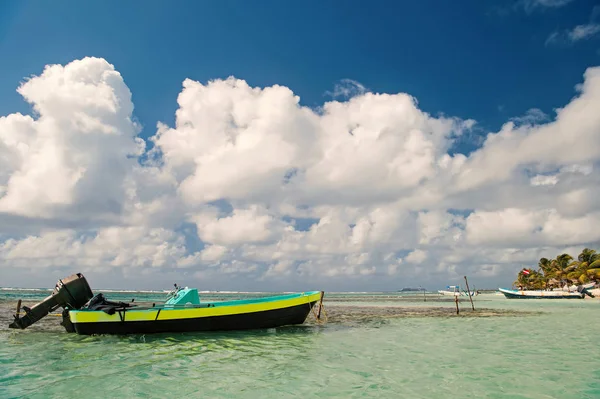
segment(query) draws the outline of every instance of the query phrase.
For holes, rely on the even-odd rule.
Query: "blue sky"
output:
[[[323,282],[325,289],[392,289],[416,285],[445,287],[468,273],[477,286],[509,285],[519,268],[566,251],[575,254],[586,246],[600,249],[600,233],[590,228],[600,217],[600,206],[592,199],[600,196],[600,93],[600,14],[600,6],[592,0],[338,1],[219,1],[0,2],[0,268],[12,286],[27,279],[43,285],[37,264],[55,279],[75,270],[92,274],[100,285],[109,286],[119,277],[120,287],[161,288],[164,280],[181,277],[220,289],[307,289]],[[331,97],[346,79],[367,89],[347,97]],[[140,122],[147,150],[155,144],[161,152],[152,154],[140,149],[131,118]],[[157,156],[158,164],[144,164],[149,155]],[[125,86],[133,93],[131,101],[123,94]],[[295,104],[291,92],[300,97],[300,107]],[[32,104],[43,112],[33,116]]]
[[[548,113],[573,96],[573,86],[579,82],[586,67],[600,63],[600,41],[587,39],[569,46],[545,46],[549,34],[589,22],[595,1],[577,0],[559,8],[541,6],[530,10],[511,1],[328,1],[309,1],[296,3],[268,0],[253,2],[227,1],[183,1],[175,3],[161,1],[105,2],[101,3],[68,1],[53,3],[7,1],[0,4],[0,52],[3,56],[0,84],[0,115],[27,109],[14,89],[24,77],[39,73],[44,64],[63,63],[86,56],[104,57],[118,69],[134,94],[135,114],[147,130],[146,135],[153,134],[156,121],[172,122],[182,81],[187,77],[204,82],[233,75],[257,86],[280,84],[291,88],[306,106],[318,106],[328,99],[325,95],[339,79],[354,79],[375,92],[406,92],[418,98],[421,109],[434,114],[442,113],[477,120],[483,129],[497,129],[508,117],[520,115],[534,106]]]

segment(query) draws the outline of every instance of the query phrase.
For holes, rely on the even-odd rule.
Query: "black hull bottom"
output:
[[[148,321],[81,323],[74,323],[75,332],[82,335],[103,334],[141,334],[187,332],[243,330],[273,328],[286,325],[303,324],[316,301],[304,304],[286,308],[251,313],[231,315],[206,317],[187,319]]]

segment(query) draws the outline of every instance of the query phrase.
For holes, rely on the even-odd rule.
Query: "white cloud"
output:
[[[545,186],[550,185],[552,186],[557,184],[560,178],[556,175],[537,175],[530,179],[531,186]]]
[[[332,92],[327,92],[325,93],[335,99],[339,98],[346,99],[357,96],[362,95],[369,91],[365,86],[358,82],[354,80],[350,79],[343,79],[336,83]]]
[[[514,4],[514,8],[523,8],[527,13],[531,13],[535,11],[542,11],[548,9],[557,9],[565,6],[575,0],[519,0]]]
[[[481,185],[504,181],[513,177],[520,167],[533,165],[542,171],[573,163],[592,162],[600,158],[600,136],[597,131],[600,124],[600,113],[595,110],[600,108],[600,68],[590,68],[585,73],[585,81],[582,86],[580,95],[563,108],[558,110],[556,120],[545,124],[517,127],[511,122],[506,123],[498,133],[489,134],[483,146],[469,157],[457,179],[457,186],[462,189],[471,189]]]
[[[530,179],[530,184],[533,186],[553,186],[557,184],[560,180],[561,176],[566,176],[569,174],[581,174],[585,176],[589,176],[593,171],[593,164],[573,164],[571,165],[567,165],[560,168],[559,173],[547,175],[536,175]]]
[[[157,134],[153,139],[161,153],[168,168],[181,183],[180,192],[188,203],[211,201],[221,198],[246,198],[255,196],[262,200],[279,189],[287,175],[295,168],[309,162],[316,131],[316,117],[310,110],[298,106],[299,99],[287,88],[278,86],[262,89],[252,88],[242,80],[231,78],[223,81],[213,81],[206,85],[189,80],[184,81],[184,88],[178,99],[179,106],[175,130],[161,125]]]
[[[201,251],[200,256],[203,261],[212,262],[216,262],[222,259],[227,252],[228,251],[227,247],[218,245],[210,245]]]
[[[595,231],[594,225],[600,222],[600,212],[588,213],[585,217],[568,218],[563,216],[555,209],[536,210],[506,209],[501,211],[491,212],[475,212],[467,218],[466,231],[467,243],[474,245],[528,247],[547,245],[574,245],[580,243],[591,243],[600,241],[600,232]]]
[[[27,269],[32,268],[65,267],[85,268],[91,270],[99,268],[166,268],[175,267],[186,258],[186,250],[183,236],[165,229],[147,229],[139,227],[111,227],[92,231],[78,231],[70,230],[48,231],[18,239],[9,239],[0,244],[0,259],[5,267],[22,268]]]
[[[595,37],[600,31],[600,24],[596,23],[590,23],[586,24],[578,25],[571,29],[560,32],[557,31],[550,34],[545,43],[546,45],[557,44],[571,44],[583,40],[589,39]]]
[[[594,168],[592,164],[584,164],[582,165],[578,164],[574,164],[572,165],[568,165],[561,168],[561,172],[564,173],[580,173],[586,176],[590,175],[593,172]]]
[[[266,209],[257,206],[253,206],[248,209],[235,209],[232,215],[219,218],[214,212],[205,212],[197,215],[192,218],[197,226],[199,236],[203,241],[219,245],[238,245],[244,243],[266,243],[271,242],[281,235],[285,227],[285,223],[268,214]]]
[[[513,209],[509,208],[498,211],[486,212],[488,211],[477,211],[470,215],[466,220],[466,239],[469,244],[476,245],[517,245],[523,242],[524,239],[529,239],[534,235],[536,228],[541,225],[546,218],[545,212],[532,212],[520,209]]]
[[[506,15],[512,12],[519,12],[523,11],[527,14],[531,14],[535,12],[542,12],[559,9],[574,1],[575,0],[515,0],[517,1],[506,2],[503,4],[492,6],[491,10],[500,15]]]
[[[420,264],[420,263],[424,262],[427,257],[427,253],[425,251],[418,249],[416,249],[407,255],[404,259],[406,262],[411,263]]]
[[[530,6],[547,7],[554,7],[556,8],[561,7],[573,1],[574,0],[525,0],[524,3],[526,3]]]
[[[592,10],[588,23],[575,26],[574,28],[562,31],[555,31],[548,37],[545,43],[546,45],[557,44],[572,44],[579,41],[597,37],[600,32],[600,25],[599,21],[600,13],[600,6],[595,6]]]
[[[305,107],[288,87],[251,88],[245,81],[233,78],[202,83],[184,80],[174,127],[159,122],[152,152],[144,152],[144,143],[136,135],[139,128],[133,121],[131,95],[120,74],[104,60],[88,58],[63,66],[52,66],[20,87],[20,92],[36,111],[35,117],[13,114],[0,118],[0,268],[16,275],[21,270],[36,268],[152,274],[168,270],[213,281],[232,281],[238,276],[251,287],[274,288],[270,284],[334,284],[338,287],[363,286],[393,288],[397,278],[444,283],[467,274],[483,280],[509,279],[522,262],[535,262],[537,258],[600,243],[600,236],[594,228],[600,220],[600,177],[597,173],[600,155],[600,68],[587,69],[577,95],[552,117],[535,108],[505,124],[499,132],[490,132],[480,148],[468,155],[447,153],[459,137],[474,127],[474,121],[428,115],[409,94],[371,94],[357,85],[347,100],[326,102],[318,111]],[[147,161],[136,159],[143,152]]]
[[[532,125],[547,121],[550,118],[544,112],[536,108],[532,108],[527,111],[524,116],[510,118],[514,123],[519,125],[524,124]]]
[[[32,217],[53,218],[70,218],[74,212],[92,217],[99,214],[115,214],[120,212],[125,197],[124,180],[136,163],[130,156],[139,156],[144,148],[143,140],[136,138],[138,128],[131,119],[133,108],[130,92],[119,73],[103,59],[87,58],[69,64],[65,67],[58,65],[48,66],[41,75],[28,80],[19,87],[18,92],[32,105],[37,117],[14,114],[0,118],[0,211]]]
[[[568,38],[573,42],[589,38],[595,35],[600,32],[600,24],[594,23],[579,25],[574,28],[568,32]]]
[[[460,216],[451,214],[444,211],[437,210],[437,211],[420,212],[418,218],[418,223],[420,235],[419,245],[430,245],[441,246],[452,245],[462,239],[464,228],[464,218]]]

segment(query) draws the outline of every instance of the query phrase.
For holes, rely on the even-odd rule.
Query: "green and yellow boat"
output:
[[[58,282],[51,296],[30,309],[24,307],[25,313],[21,318],[20,301],[11,328],[26,328],[52,311],[60,307],[64,308],[62,325],[70,332],[87,335],[96,334],[138,334],[261,329],[292,325],[303,324],[314,306],[319,302],[319,315],[324,292],[320,291],[312,291],[252,299],[217,302],[201,302],[197,289],[176,287],[163,305],[139,306],[132,303],[107,301],[102,294],[93,295],[82,274],[77,274]]]

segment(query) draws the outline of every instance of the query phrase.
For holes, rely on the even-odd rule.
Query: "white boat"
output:
[[[506,298],[511,299],[582,299],[585,297],[585,293],[576,291],[572,292],[560,290],[515,290],[499,288],[499,290]]]
[[[460,286],[448,286],[447,285],[446,290],[438,290],[439,295],[450,296],[463,296],[468,297],[469,295],[467,291],[461,291]],[[475,296],[476,292],[472,291],[474,292],[471,292],[471,296]]]

